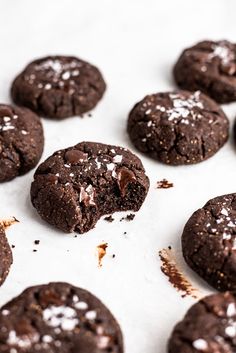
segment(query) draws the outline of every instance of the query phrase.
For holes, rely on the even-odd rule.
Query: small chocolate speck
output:
[[[12,244],[11,247],[14,248],[15,248],[15,245]]]
[[[115,258],[117,256],[114,254],[113,253],[112,258]]]
[[[40,244],[40,240],[35,240],[34,243],[35,245],[39,245]]]
[[[171,250],[173,248],[170,246],[168,246],[168,249]]]
[[[37,252],[37,250],[35,249],[33,249],[33,252]]]
[[[157,182],[157,188],[160,189],[167,189],[173,187],[174,185],[171,181],[170,183],[167,179],[163,179]]]
[[[104,219],[105,221],[110,222],[110,223],[114,221],[114,217],[113,219],[112,215],[108,215],[110,216],[106,216]]]
[[[128,214],[126,217],[122,217],[120,220],[121,223],[123,220],[129,221],[131,221],[135,218],[135,214]]]

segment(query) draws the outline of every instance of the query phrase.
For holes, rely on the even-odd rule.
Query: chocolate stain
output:
[[[167,189],[173,187],[174,185],[171,181],[170,183],[167,179],[163,179],[159,181],[157,181],[157,188],[159,189],[163,188],[161,189]]]
[[[6,229],[12,225],[16,223],[20,223],[19,222],[15,217],[12,217],[12,218],[4,220],[0,220],[0,226],[1,226],[5,229]]]
[[[98,260],[98,267],[102,267],[102,261],[104,257],[106,254],[106,250],[108,246],[108,243],[103,243],[97,246]]]
[[[179,292],[180,292],[182,297],[190,296],[194,298],[194,299],[198,299],[201,297],[199,291],[195,288],[194,288],[190,282],[185,276],[182,271],[178,266],[175,255],[174,254],[170,247],[167,249],[163,249],[159,251],[159,256],[161,260],[162,264],[161,267],[161,271],[167,276],[169,281],[174,288]]]

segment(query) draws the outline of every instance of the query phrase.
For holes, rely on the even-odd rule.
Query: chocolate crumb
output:
[[[122,234],[126,235],[128,233],[126,231]]]
[[[74,238],[77,238],[77,235],[75,233]]]
[[[33,252],[37,252],[37,250],[35,249],[33,249]]]
[[[124,220],[128,221],[132,221],[135,217],[135,214],[129,214],[125,217],[122,217],[120,220],[120,222]]]
[[[10,246],[13,248],[15,248],[15,245],[13,244]]]
[[[163,249],[159,252],[159,256],[160,258],[162,263],[161,267],[161,271],[167,276],[169,281],[175,289],[180,292],[182,297],[191,296],[196,300],[199,296],[198,290],[194,288],[190,282],[186,278],[180,269],[178,268],[176,259],[174,255],[173,250],[172,252],[169,246],[168,249]]]
[[[117,256],[114,254],[113,253],[112,258],[115,258]]]
[[[104,257],[106,254],[106,250],[108,246],[108,243],[103,243],[97,246],[98,258],[98,267],[102,267],[102,261]]]
[[[40,240],[35,240],[34,243],[35,245],[39,245],[40,244]]]
[[[168,249],[171,250],[173,248],[170,246],[168,246]]]
[[[114,221],[114,217],[113,219],[112,215],[108,215],[110,216],[106,216],[104,219],[105,221],[110,222],[110,223]]]
[[[160,189],[167,189],[173,187],[174,185],[171,181],[170,183],[167,179],[163,179],[159,181],[157,181],[157,188]]]

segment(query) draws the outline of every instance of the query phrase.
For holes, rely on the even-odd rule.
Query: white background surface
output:
[[[142,159],[151,183],[149,194],[142,208],[133,222],[119,222],[120,214],[112,224],[100,220],[95,229],[82,236],[65,235],[40,220],[29,200],[29,192],[33,171],[8,183],[0,185],[0,218],[14,216],[21,221],[7,232],[10,243],[15,244],[13,265],[8,279],[0,289],[0,304],[4,303],[30,285],[60,280],[67,281],[92,291],[108,306],[120,322],[125,337],[126,353],[165,353],[166,342],[174,324],[179,320],[193,301],[189,298],[183,299],[171,286],[160,270],[158,250],[171,244],[179,252],[181,232],[185,223],[194,210],[203,205],[208,199],[221,194],[236,191],[236,154],[231,137],[225,147],[209,160],[195,166],[175,167],[166,166],[137,153]],[[179,0],[171,1],[139,0],[85,0],[1,0],[0,5],[0,102],[9,103],[9,87],[15,75],[32,59],[49,54],[76,55],[95,64],[102,70],[108,86],[104,99],[92,113],[93,117],[82,119],[75,117],[60,122],[43,120],[45,132],[45,148],[42,160],[58,149],[72,145],[84,140],[91,140],[120,145],[133,149],[126,134],[126,118],[131,107],[146,94],[174,89],[171,73],[172,66],[182,49],[201,39],[228,39],[236,42],[235,12],[236,8],[235,0],[207,0],[201,1]],[[103,240],[109,242],[108,253],[100,270],[97,266],[96,247]],[[164,177],[176,184],[174,188],[167,190],[156,190],[155,183]],[[203,293],[213,292],[189,270],[189,276]],[[232,122],[236,113],[236,103],[223,107]],[[35,239],[40,239],[40,245],[36,248],[33,243]],[[35,248],[39,249],[37,253],[31,252]],[[122,235],[127,230],[127,236]]]

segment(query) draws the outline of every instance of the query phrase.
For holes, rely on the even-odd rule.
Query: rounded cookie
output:
[[[174,76],[177,83],[182,89],[186,89],[191,91],[200,90],[210,96],[218,102],[223,103],[231,102],[236,100],[236,45],[225,40],[220,41],[202,41],[191,47],[184,50],[177,62],[174,68]]]
[[[236,194],[229,194],[214,198],[207,202],[204,207],[194,212],[186,224],[182,236],[182,245],[183,255],[188,265],[212,286],[219,290],[236,290]]]
[[[100,217],[106,214],[110,214],[116,211],[123,211],[130,210],[137,211],[141,206],[146,196],[149,186],[149,180],[142,165],[141,160],[125,148],[91,142],[82,142],[72,147],[62,150],[56,152],[37,168],[31,188],[31,197],[33,205],[44,220],[66,232],[76,231],[80,233],[84,233],[93,228]]]
[[[11,91],[13,99],[17,104],[27,107],[40,114],[50,118],[61,119],[71,116],[80,115],[94,108],[103,95],[106,87],[104,80],[99,70],[94,66],[78,58],[69,56],[50,56],[33,61],[27,65],[23,72],[20,73],[13,82]]]
[[[0,104],[0,182],[8,181],[27,172],[36,166],[42,154],[44,145],[43,128],[40,120],[38,116],[28,109],[24,108],[14,107],[13,106]]]
[[[236,351],[236,343],[235,339],[236,333],[236,299],[235,294],[228,292],[211,295],[204,298],[190,308],[181,322],[176,325],[173,331],[168,344],[168,353],[232,353]]]
[[[12,252],[6,237],[5,232],[2,226],[0,224],[0,285],[2,285],[6,278],[9,272],[11,264],[12,264],[13,260],[12,256]]]
[[[131,140],[137,149],[147,154],[151,157],[167,164],[177,165],[198,163],[214,155],[224,144],[228,137],[229,122],[221,108],[212,100],[200,92],[191,93],[186,91],[159,93],[146,96],[143,100],[136,104],[129,115],[128,122],[128,132]]]
[[[26,289],[23,293],[2,307],[0,311],[0,349],[1,353],[15,352],[20,353],[97,353],[123,353],[123,343],[121,331],[117,322],[111,313],[100,300],[90,293],[85,290],[78,288],[66,283],[49,283],[51,284],[37,286]]]

